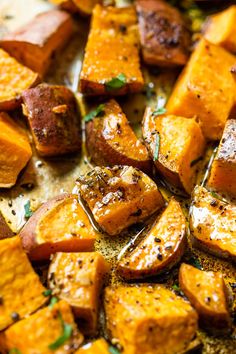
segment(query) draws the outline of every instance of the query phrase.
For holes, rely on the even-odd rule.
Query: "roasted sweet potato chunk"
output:
[[[176,187],[184,190],[188,193],[191,193],[195,183],[199,159],[200,161],[204,155],[205,145],[205,140],[198,124],[195,120],[177,116],[169,115],[156,116],[152,109],[149,106],[146,110],[143,122],[143,134],[146,145],[153,159],[157,169],[169,183],[173,184]]]
[[[162,215],[160,219],[155,222],[151,229],[145,237],[130,254],[124,256],[118,264],[118,270],[121,275],[128,279],[142,278],[140,277],[155,275],[172,267],[179,261],[184,252],[186,241],[186,222],[180,204],[175,199],[171,199],[170,203]]]
[[[70,304],[73,310],[75,317],[81,319],[83,324],[81,330],[87,334],[93,335],[96,334],[97,328],[99,297],[105,274],[109,271],[109,267],[102,255],[96,252],[86,252],[84,253],[58,253],[54,256],[50,266],[48,275],[49,285],[53,292],[53,294],[66,301]]]
[[[236,31],[235,27],[236,19],[236,5],[234,5],[219,13],[212,15],[207,22],[205,29],[204,37],[210,42],[219,45],[232,52],[236,54]]]
[[[25,225],[19,234],[22,240],[24,249],[32,260],[44,260],[49,259],[51,254],[58,252],[72,252],[89,251],[93,250],[94,243],[96,238],[96,234],[85,212],[78,202],[78,197],[74,195],[63,194],[52,199],[42,205],[34,214]]]
[[[222,48],[202,39],[193,53],[186,67],[181,74],[177,81],[167,104],[167,109],[168,113],[190,118],[197,116],[201,126],[204,136],[209,139],[213,140],[217,140],[221,138],[226,121],[235,102],[235,96],[236,86],[234,78],[230,71],[231,67],[235,64],[235,57]]]
[[[2,330],[16,321],[29,315],[43,305],[47,300],[42,294],[45,289],[33,269],[22,247],[20,239],[17,235],[16,237],[5,239],[0,241],[0,269],[1,273],[0,282],[0,294],[1,298],[0,313],[0,330]]]
[[[101,338],[97,340],[96,340],[93,342],[86,345],[74,353],[76,354],[109,354],[109,347],[105,339]]]
[[[166,288],[160,285],[153,286],[142,285],[140,286],[127,286],[107,287],[105,293],[105,309],[108,329],[110,334],[110,338],[115,338],[124,349],[123,354],[139,354],[146,353],[153,354],[157,353],[164,354],[172,354],[182,352],[194,336],[197,328],[197,323],[198,317],[196,311],[185,301]]]
[[[31,148],[26,134],[7,114],[2,112],[0,115],[0,180],[0,188],[9,188],[15,185],[18,176],[20,172],[26,165],[30,159],[32,155]]]
[[[25,319],[15,324],[6,330],[3,335],[5,344],[5,349],[10,350],[14,353],[13,349],[17,349],[16,353],[20,353],[29,354],[36,353],[51,354],[52,352],[56,354],[72,353],[74,349],[78,348],[83,341],[83,336],[78,330],[74,322],[72,313],[69,305],[65,301],[61,301],[53,306],[50,306],[40,310],[36,313]],[[64,335],[66,330],[68,336]]]
[[[164,200],[155,183],[146,175],[137,169],[130,166],[114,166],[113,168],[103,167],[105,168],[96,167],[86,175],[78,178],[77,182],[81,196],[87,204],[93,215],[96,221],[103,230],[110,235],[116,235],[129,226],[137,222],[142,221],[159,209],[164,205]]]
[[[53,3],[60,6],[61,8],[69,11],[73,13],[75,12],[79,12],[84,15],[91,15],[94,7],[97,3],[102,3],[102,0],[49,0]]]
[[[24,104],[23,109],[24,113],[27,117],[33,136],[36,148],[40,155],[47,156],[55,156],[79,151],[81,147],[80,130],[79,124],[80,123],[76,100],[72,92],[67,88],[63,86],[55,86],[44,84],[42,84],[34,88],[24,91],[23,96],[22,94]]]
[[[86,141],[87,149],[92,159],[96,165],[107,166],[113,166],[119,164],[128,165],[139,168],[145,172],[151,172],[152,164],[145,146],[136,136],[130,125],[128,120],[118,104],[115,100],[111,100],[103,105],[103,109],[100,115],[87,123],[86,126]]]
[[[181,288],[193,306],[197,311],[199,315],[201,325],[206,328],[218,330],[222,333],[230,329],[231,321],[227,301],[227,289],[224,280],[223,275],[220,273],[209,271],[202,271],[190,265],[183,263],[180,268],[179,275],[179,282]]]
[[[176,8],[161,0],[136,0],[136,7],[138,15],[139,27],[142,49],[143,58],[146,63],[149,64],[161,66],[167,66],[185,65],[188,59],[190,43],[190,33],[180,13]]]
[[[224,131],[218,150],[213,162],[211,169],[210,176],[208,182],[208,186],[213,189],[220,192],[227,193],[231,196],[236,197],[236,119],[229,119],[226,123]]]
[[[192,240],[194,245],[220,257],[236,260],[236,207],[216,198],[211,192],[208,192],[204,187],[197,186],[194,191],[192,205],[190,213],[190,226],[192,234]]]
[[[136,24],[137,19],[134,7],[119,8],[111,7],[103,7],[98,5],[93,9],[92,23],[85,54],[80,80],[80,88],[81,92],[87,95],[99,95],[103,94],[120,95],[129,92],[137,92],[141,90],[144,84],[142,74],[140,70],[140,64],[138,47],[139,39]]]
[[[0,213],[0,239],[8,238],[13,236],[14,234],[10,227],[9,226],[1,212]]]
[[[73,32],[73,23],[69,14],[65,12],[57,10],[47,11],[36,16],[32,21],[16,31],[8,34],[0,41],[0,46],[20,62],[36,72],[42,77],[48,69],[54,56],[56,51],[63,47]]]

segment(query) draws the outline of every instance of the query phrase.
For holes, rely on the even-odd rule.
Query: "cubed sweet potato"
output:
[[[168,270],[178,263],[184,252],[186,244],[186,222],[180,204],[175,199],[171,199],[168,206],[162,215],[160,219],[155,222],[151,229],[145,237],[130,254],[124,256],[118,264],[118,271],[125,279],[138,279],[147,276],[155,275]]]
[[[97,167],[84,176],[80,176],[77,180],[79,191],[82,197],[87,204],[99,226],[109,235],[116,235],[129,226],[137,222],[142,221],[159,209],[165,204],[162,196],[158,189],[157,185],[146,175],[139,170],[130,166],[114,166],[113,168],[103,167],[104,168]]]
[[[0,180],[0,188],[9,188],[15,185],[18,176],[20,172],[26,165],[32,156],[32,152],[27,136],[21,127],[15,123],[6,113],[2,112],[0,115]]]
[[[14,235],[13,231],[11,229],[5,219],[0,210],[0,239],[3,239],[11,237]]]
[[[52,307],[47,307],[40,310],[36,313],[25,319],[15,324],[6,330],[3,335],[5,344],[4,345],[6,349],[13,353],[31,354],[35,353],[52,354],[50,353],[60,354],[64,354],[66,353],[71,354],[80,346],[83,341],[83,337],[76,327],[70,307],[65,301],[60,301]],[[28,289],[30,294],[31,289]]]
[[[89,343],[74,353],[76,354],[109,354],[109,347],[105,339],[101,338],[100,338],[91,343]]]
[[[37,150],[40,155],[47,156],[55,156],[79,151],[81,147],[80,128],[80,123],[76,100],[72,92],[67,88],[63,86],[57,86],[42,84],[34,88],[24,91],[22,95],[24,105],[23,106],[23,113],[27,116]]]
[[[236,83],[230,71],[231,67],[235,64],[235,57],[224,49],[216,45],[210,43],[203,38],[197,46],[190,59],[186,67],[181,74],[177,81],[167,104],[167,109],[168,113],[190,118],[196,116],[200,123],[204,136],[209,139],[213,140],[217,140],[221,138],[226,121],[235,102]]]
[[[190,214],[190,226],[192,234],[192,239],[193,245],[203,249],[204,250],[217,256],[225,258],[229,258],[236,261],[236,206],[232,204],[229,204],[219,199],[213,194],[202,187],[198,186],[194,188],[192,203]]]
[[[145,113],[143,123],[143,134],[146,145],[153,159],[157,169],[167,181],[176,187],[184,190],[188,193],[191,193],[195,183],[199,160],[203,158],[205,147],[205,139],[198,124],[194,119],[190,119],[178,116],[168,115],[155,116],[155,114],[149,106]]]
[[[98,310],[100,292],[102,287],[105,274],[108,272],[109,268],[108,264],[105,260],[102,255],[96,252],[87,252],[83,253],[57,253],[53,258],[49,270],[48,276],[49,286],[52,290],[53,294],[66,301],[70,304],[73,310],[75,317],[82,323],[81,328],[82,332],[91,335],[95,335],[97,330]]]
[[[24,251],[23,251],[20,238],[18,236],[6,239],[0,241],[0,269],[1,273],[0,282],[0,330],[2,330],[18,320],[28,316],[35,311],[45,303],[47,299],[43,296],[43,292],[45,289],[41,283],[37,275],[34,271]]]
[[[197,327],[198,316],[195,310],[191,307],[189,303],[177,296],[171,291],[160,285],[152,286],[143,285],[139,286],[115,286],[106,288],[105,295],[105,308],[108,330],[110,334],[110,339],[115,338],[123,348],[123,354],[141,354],[145,353],[154,354],[158,352],[160,354],[172,354],[184,351],[195,334]]]
[[[147,173],[150,173],[152,169],[152,164],[145,146],[136,136],[129,123],[129,122],[118,103],[113,99],[102,106],[102,111],[100,115],[89,121],[86,125],[86,141],[87,149],[94,163],[101,166],[113,166],[118,164],[134,166],[140,169]]]
[[[235,26],[236,20],[236,5],[232,5],[225,10],[219,13],[212,15],[208,20],[205,27],[204,36],[209,42],[219,45],[232,52],[236,54],[236,30]]]
[[[137,19],[135,9],[132,7],[120,8],[110,7],[104,7],[96,5],[93,12],[91,28],[85,52],[85,56],[80,77],[80,91],[87,95],[99,95],[104,94],[119,95],[128,93],[138,92],[143,88],[144,82],[140,68],[139,49],[139,43],[138,30],[136,25]]]
[[[24,249],[32,260],[44,260],[49,259],[51,254],[58,252],[72,252],[89,251],[93,250],[95,240],[97,235],[90,222],[88,217],[78,201],[78,197],[74,195],[63,194],[52,199],[42,205],[33,215],[25,225],[19,234],[21,238]]]
[[[20,62],[36,72],[42,77],[47,71],[56,52],[64,46],[73,32],[73,23],[71,17],[68,13],[58,10],[50,10],[52,11],[45,12],[38,15],[30,22],[16,31],[8,34],[0,41],[0,46]]]
[[[222,274],[217,272],[205,271],[200,270],[190,265],[183,263],[180,268],[179,275],[179,283],[182,290],[198,313],[199,314],[200,324],[207,329],[213,329],[220,332],[220,333],[227,332],[231,326],[231,322],[227,301],[227,288]]]
[[[21,100],[21,95],[24,90],[31,87],[36,85],[39,81],[38,74],[32,71],[28,68],[24,66],[17,61],[6,52],[2,49],[0,49],[0,111],[5,110],[12,110],[20,106]]]
[[[143,58],[145,63],[153,65],[163,66],[167,66],[185,65],[188,59],[189,53],[189,48],[191,43],[189,31],[181,14],[178,9],[161,0],[136,0],[136,7],[138,15],[139,25],[139,29],[141,41]]]
[[[236,119],[229,119],[226,123],[222,138],[216,155],[214,159],[211,167],[210,176],[208,182],[208,186],[213,189],[220,192],[227,193],[231,196],[236,197]]]

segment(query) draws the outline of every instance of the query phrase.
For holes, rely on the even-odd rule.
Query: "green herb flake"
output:
[[[54,296],[53,296],[50,301],[49,306],[51,308],[51,310],[58,301],[58,298]]]
[[[61,336],[56,339],[55,342],[52,343],[47,347],[51,350],[55,350],[59,348],[61,346],[69,339],[70,339],[73,332],[73,329],[71,325],[64,322],[64,321],[60,312],[59,313],[59,319],[61,323],[62,328],[62,332]]]
[[[203,268],[200,262],[197,258],[193,257],[191,257],[188,262],[190,264],[196,268],[200,270],[204,269]]]
[[[176,284],[173,284],[172,289],[175,291],[180,292],[181,291],[180,287]]]
[[[50,289],[45,290],[42,294],[44,294],[42,295],[46,297],[51,296],[52,292],[52,290]]]
[[[10,354],[21,354],[21,351],[20,350],[16,348],[14,348],[10,349],[11,350],[7,353]]]
[[[91,121],[92,120],[96,117],[103,116],[104,114],[105,105],[104,104],[100,104],[98,107],[90,112],[84,117],[84,121],[87,122]]]
[[[159,156],[160,142],[160,134],[158,133],[156,133],[155,149],[154,152],[154,161],[157,161]]]
[[[212,196],[213,197],[218,200],[222,202],[227,204],[228,203],[227,200],[226,200],[222,198],[216,193],[212,191],[213,192],[210,192]]]
[[[26,201],[28,202],[24,205],[25,217],[27,219],[29,219],[33,214],[32,209],[31,211],[30,201]]]
[[[162,107],[160,107],[156,109],[152,114],[154,116],[156,116],[164,114],[167,112],[166,108]]]
[[[120,74],[113,78],[109,81],[105,83],[105,87],[107,91],[111,91],[120,89],[121,88],[125,85],[127,80],[126,81],[126,76],[122,73],[120,73]]]
[[[116,348],[112,346],[111,345],[108,349],[109,353],[112,354],[120,354],[119,350]]]

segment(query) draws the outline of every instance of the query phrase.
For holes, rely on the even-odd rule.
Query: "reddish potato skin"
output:
[[[14,236],[14,233],[13,232],[8,225],[5,220],[1,212],[0,213],[0,240],[6,238]]]
[[[63,86],[51,86],[46,84],[42,84],[34,88],[24,91],[22,96],[24,105],[23,107],[24,113],[28,118],[29,125],[32,131],[33,137],[35,142],[36,148],[40,155],[45,156],[56,156],[79,151],[81,148],[81,139],[79,126],[80,122],[79,117],[76,100],[72,92],[67,88]],[[58,109],[63,111],[54,112]]]

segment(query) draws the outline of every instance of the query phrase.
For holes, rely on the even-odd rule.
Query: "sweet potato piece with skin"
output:
[[[190,118],[196,116],[199,121],[201,127],[204,135],[207,139],[213,140],[217,140],[221,138],[226,121],[235,103],[236,83],[230,71],[231,67],[235,64],[236,57],[229,53],[221,47],[211,44],[204,39],[202,39],[197,46],[190,59],[187,65],[179,77],[166,106],[168,114],[172,114]]]
[[[0,314],[0,330],[4,329],[16,321],[25,317],[36,311],[40,307],[48,300],[42,294],[45,289],[43,285],[41,284],[37,274],[34,271],[24,251],[23,251],[20,238],[18,236],[6,239],[0,241],[0,269],[1,273],[0,282],[0,293],[1,297]]]
[[[172,267],[178,263],[184,252],[186,244],[186,222],[180,204],[175,199],[171,199],[171,201],[159,220],[156,221],[149,232],[137,247],[129,254],[123,258],[122,258],[117,267],[120,274],[127,279],[138,279],[147,276],[155,275],[172,268]]]
[[[153,157],[156,168],[164,177],[167,181],[176,187],[184,190],[190,194],[193,188],[195,183],[198,165],[197,161],[203,157],[205,148],[205,140],[199,126],[195,120],[177,116],[170,115],[154,116],[153,111],[149,106],[145,113],[143,123],[143,136],[147,147],[151,156]],[[155,156],[156,153],[157,137],[159,138],[159,149],[158,156]]]
[[[72,252],[89,251],[93,250],[95,241],[97,234],[93,228],[85,212],[78,202],[78,197],[75,195],[63,194],[56,197],[43,204],[33,215],[25,225],[19,234],[24,248],[31,260],[45,260],[49,259],[51,254],[58,252]]]
[[[192,239],[193,245],[222,258],[228,258],[236,261],[236,206],[224,202],[216,198],[203,187],[197,186],[194,190],[192,197],[192,205],[190,211],[190,227],[192,234]]]
[[[20,172],[26,165],[32,156],[32,152],[27,136],[23,130],[11,119],[7,113],[2,112],[0,115],[0,174],[0,188],[9,188],[15,185],[18,176]]]
[[[107,342],[102,338],[99,339],[94,341],[94,342],[86,344],[86,345],[74,353],[76,354],[109,354],[109,347]]]
[[[85,15],[87,16],[92,14],[92,11],[94,7],[97,3],[102,3],[102,0],[49,0],[53,3],[60,6],[61,8],[69,11],[73,13],[75,12],[79,12],[80,14]]]
[[[97,117],[90,121],[86,125],[86,141],[87,149],[95,164],[102,166],[113,166],[118,164],[129,165],[138,168],[147,173],[151,173],[152,168],[152,164],[145,146],[136,136],[129,124],[128,120],[118,104],[115,100],[111,100],[104,105],[104,115]]]
[[[80,346],[83,341],[83,337],[76,327],[70,307],[65,301],[60,301],[51,308],[49,307],[45,307],[29,317],[15,324],[9,328],[3,333],[5,345],[4,349],[9,350],[17,348],[20,353],[27,354],[38,353],[49,354],[53,353],[58,354],[64,354],[66,353],[71,354]],[[63,328],[63,324],[66,324],[72,327],[72,334],[63,344],[57,347],[57,349],[50,349],[49,346],[53,344],[57,339],[61,337],[64,331]]]
[[[110,267],[101,254],[94,252],[86,252],[84,253],[57,253],[53,258],[49,270],[48,276],[49,286],[53,293],[55,295],[69,303],[73,310],[74,314],[77,319],[82,320],[83,326],[81,326],[82,332],[91,335],[95,335],[97,331],[99,296],[103,283],[104,277]]]
[[[139,41],[138,30],[136,25],[137,19],[135,9],[132,7],[119,8],[111,7],[104,7],[96,5],[93,12],[91,28],[85,52],[84,60],[80,78],[80,90],[83,94],[90,95],[119,95],[138,92],[142,90],[144,83],[140,68],[139,49]],[[122,74],[123,79],[114,85],[109,86],[110,81],[117,78]]]
[[[162,196],[158,189],[157,185],[146,175],[139,170],[129,166],[114,166],[113,168],[105,167],[104,168],[96,167],[86,175],[78,178],[77,181],[79,192],[81,196],[87,204],[99,226],[108,234],[112,236],[116,235],[129,226],[135,223],[142,221],[159,209],[164,206],[164,201]]]
[[[55,52],[63,47],[73,33],[73,24],[71,16],[67,13],[59,10],[53,10],[51,11],[45,12],[38,15],[30,22],[16,31],[8,34],[0,41],[0,46],[20,62],[36,72],[37,72],[42,78],[48,69],[55,54]]]
[[[190,265],[183,263],[180,268],[179,275],[179,283],[181,288],[199,315],[200,322],[202,326],[208,329],[213,329],[220,332],[220,333],[229,331],[231,325],[231,321],[227,301],[227,288],[222,274],[210,271],[202,271]]]
[[[236,119],[229,119],[226,123],[223,135],[216,155],[213,161],[211,168],[210,176],[207,185],[214,190],[226,193],[233,197],[236,197]]]
[[[139,25],[139,29],[141,40],[143,58],[145,63],[155,65],[167,67],[172,66],[185,65],[188,59],[189,53],[189,49],[191,42],[189,31],[180,12],[176,8],[161,0],[136,0],[136,8],[138,15]]]
[[[79,151],[81,147],[81,141],[79,124],[80,123],[76,100],[72,92],[67,88],[63,86],[57,86],[42,84],[41,85],[23,92],[23,112],[27,117],[38,153],[43,156],[55,156]]]
[[[7,223],[0,210],[0,240],[3,239],[12,237],[14,234],[13,232]]]
[[[189,303],[177,296],[172,292],[161,285],[149,286],[145,284],[140,286],[115,286],[106,288],[105,293],[105,309],[108,329],[111,339],[115,338],[124,349],[123,354],[141,354],[145,353],[154,354],[158,352],[160,354],[172,354],[182,352],[188,345],[194,336],[197,329],[197,325],[198,317],[196,311],[191,307]]]

